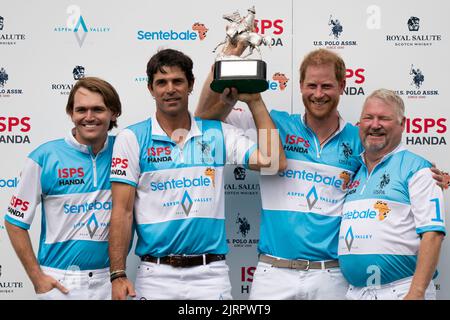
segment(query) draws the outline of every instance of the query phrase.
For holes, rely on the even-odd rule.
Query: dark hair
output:
[[[75,94],[79,88],[84,88],[90,91],[98,93],[102,96],[105,104],[108,109],[118,118],[121,114],[121,105],[120,98],[117,92],[111,84],[99,78],[95,77],[86,77],[77,81],[73,88],[71,89],[66,107],[66,113],[72,116],[74,105],[74,98]],[[110,122],[109,131],[114,127],[117,127],[117,120]]]
[[[148,77],[148,84],[152,88],[154,76],[157,72],[166,73],[163,69],[164,66],[174,67],[175,66],[180,68],[184,73],[188,82],[189,86],[192,86],[194,82],[194,76],[192,71],[193,67],[193,63],[190,57],[179,51],[172,49],[164,49],[159,51],[154,55],[150,59],[147,64],[147,68],[146,72]]]
[[[307,67],[311,65],[315,66],[324,65],[331,65],[334,67],[336,80],[339,82],[345,80],[346,70],[345,64],[342,58],[335,53],[329,50],[325,49],[318,49],[311,52],[306,56],[301,64],[300,69],[300,82],[303,82],[305,78],[306,72]]]

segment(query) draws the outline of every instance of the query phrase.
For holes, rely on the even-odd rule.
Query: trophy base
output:
[[[215,62],[214,69],[214,80],[211,82],[210,87],[214,92],[222,93],[224,89],[233,87],[237,89],[239,93],[257,93],[262,92],[268,89],[268,83],[266,80],[266,63],[261,60],[220,60]]]

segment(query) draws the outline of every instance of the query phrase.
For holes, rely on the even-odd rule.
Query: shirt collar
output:
[[[75,128],[73,128],[65,138],[65,142],[74,148],[83,153],[89,154],[93,154],[92,152],[92,148],[91,146],[82,144],[77,141],[75,137]],[[100,153],[104,151],[108,147],[109,141],[109,136],[107,136],[103,148],[98,152]]]
[[[406,150],[406,148],[403,143],[399,143],[399,145],[393,150],[387,154],[383,156],[381,160],[377,163],[377,166],[381,163],[385,161],[389,158],[396,153]],[[365,163],[365,157],[364,159],[365,149],[360,155],[360,160],[364,165]]]
[[[156,140],[173,141],[161,127],[156,117],[156,112],[154,112],[151,118],[152,119],[151,124],[151,126],[152,138]],[[191,114],[192,113],[188,112],[190,117],[191,127],[187,136],[186,137],[185,141],[187,141],[192,138],[195,137],[203,135],[195,119]]]
[[[342,131],[343,131],[347,123],[341,116],[339,112],[338,111],[338,116],[339,126],[338,130],[335,131],[333,135],[328,138],[327,141],[329,140],[338,134]],[[306,114],[305,112],[301,118],[301,120],[304,126],[308,128],[310,130],[314,132],[307,124],[306,119]]]

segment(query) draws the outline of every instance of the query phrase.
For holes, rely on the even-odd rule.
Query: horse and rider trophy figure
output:
[[[260,46],[263,44],[270,47],[271,42],[271,38],[267,36],[263,36],[255,31],[255,7],[248,8],[248,14],[242,18],[238,11],[231,14],[224,14],[223,18],[229,22],[226,28],[226,39],[217,45],[213,52],[216,52],[219,47],[222,47],[220,53],[217,55],[214,67],[214,79],[210,85],[211,89],[216,92],[222,93],[225,88],[235,87],[241,93],[255,93],[262,92],[268,89],[268,83],[266,79],[266,64],[261,57]],[[226,54],[228,47],[231,46],[236,47],[238,43],[242,43],[245,49],[240,56]],[[260,58],[251,58],[255,48],[258,53]]]

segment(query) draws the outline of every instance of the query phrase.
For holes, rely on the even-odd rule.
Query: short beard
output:
[[[367,153],[367,151],[374,152],[378,152],[382,150],[386,147],[387,143],[387,142],[380,143],[374,144],[375,143],[369,144],[366,141],[367,137],[364,141],[363,146]]]

